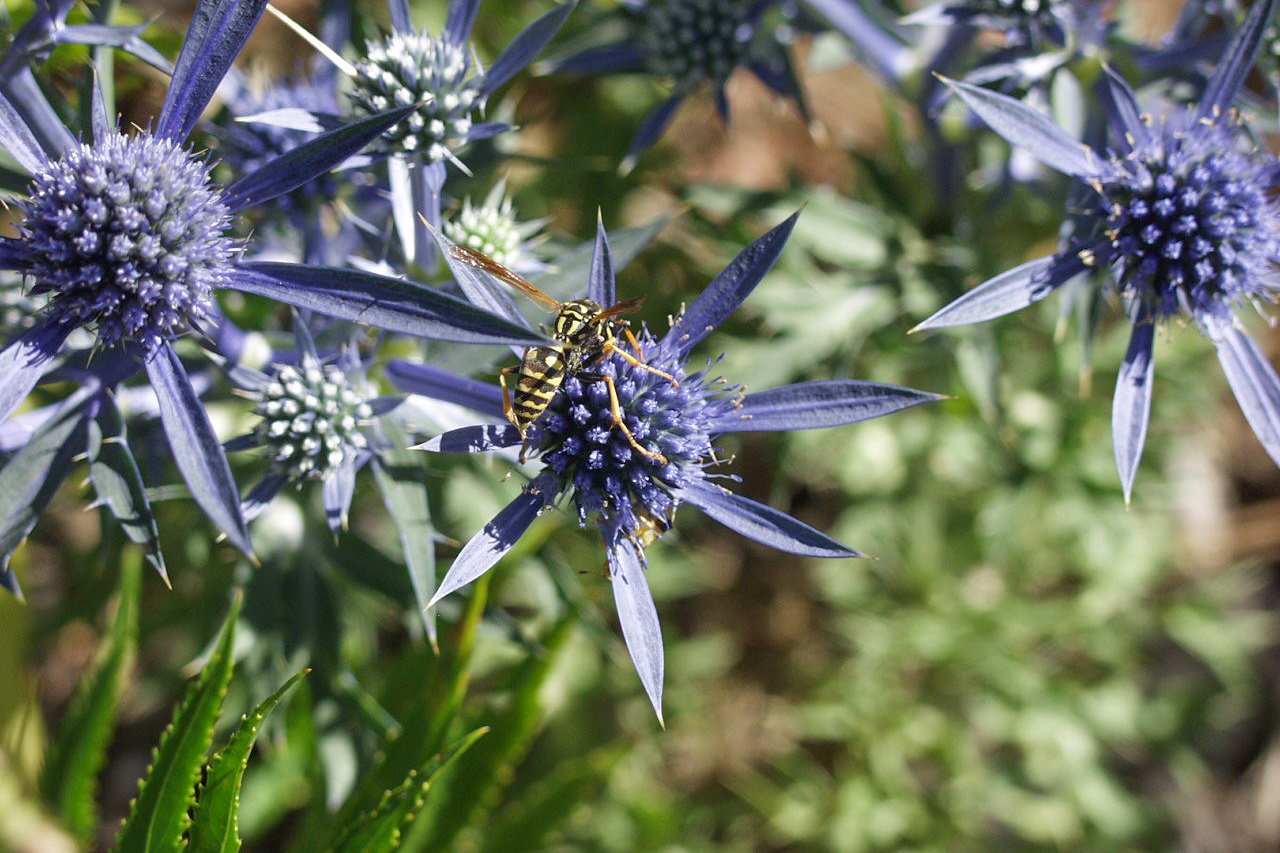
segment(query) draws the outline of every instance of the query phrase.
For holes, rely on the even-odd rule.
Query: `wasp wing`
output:
[[[638,296],[618,302],[604,309],[592,318],[590,322],[594,325],[610,318],[639,311],[645,302],[645,296]]]

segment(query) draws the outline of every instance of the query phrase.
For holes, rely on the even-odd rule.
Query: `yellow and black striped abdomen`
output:
[[[544,412],[561,385],[566,374],[566,359],[563,346],[538,346],[527,349],[522,361],[512,404],[517,426],[522,433]]]

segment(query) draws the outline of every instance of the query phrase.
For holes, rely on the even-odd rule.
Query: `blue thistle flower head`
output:
[[[33,175],[28,200],[20,203],[24,218],[21,229],[28,256],[24,272],[33,281],[32,292],[50,294],[49,315],[58,325],[93,329],[101,345],[110,347],[129,340],[150,350],[207,321],[213,309],[213,292],[228,283],[239,244],[227,233],[232,219],[218,189],[211,185],[208,165],[175,142],[144,133],[129,138],[114,131],[93,143],[77,145]]]
[[[469,406],[494,418],[493,422],[446,432],[420,447],[443,452],[474,452],[521,446],[538,454],[543,467],[521,494],[463,548],[433,596],[431,604],[483,575],[511,548],[539,514],[566,496],[574,503],[581,525],[594,524],[603,536],[624,637],[655,710],[661,715],[663,657],[660,627],[645,576],[645,549],[674,525],[677,508],[689,503],[734,531],[788,553],[831,558],[859,556],[857,552],[778,510],[734,494],[721,485],[715,443],[720,435],[737,432],[818,428],[858,422],[936,399],[934,395],[894,386],[848,380],[805,383],[747,395],[700,370],[689,370],[690,351],[742,303],[776,261],[797,219],[794,215],[741,252],[659,339],[644,330],[633,349],[629,343],[588,356],[585,363],[570,369],[548,404],[523,433],[492,385],[452,376],[431,366],[392,361],[387,372],[399,389]],[[470,298],[514,318],[522,316],[487,263],[471,264],[442,233],[435,236],[460,286]],[[599,226],[587,298],[574,304],[592,310],[618,304],[607,235]]]
[[[582,526],[595,523],[605,535],[607,547],[616,547],[628,538],[659,536],[671,522],[685,489],[706,479],[710,469],[719,464],[713,446],[716,422],[731,413],[737,403],[731,388],[701,372],[687,374],[684,357],[659,346],[647,332],[639,337],[649,367],[672,376],[670,380],[615,354],[602,359],[591,372],[612,378],[625,424],[638,443],[659,457],[639,453],[615,424],[608,387],[601,381],[571,376],[527,434],[528,445],[537,450],[559,493],[571,495]]]
[[[468,197],[455,215],[443,224],[443,232],[454,242],[480,252],[502,265],[523,275],[530,275],[544,270],[546,266],[537,256],[537,236],[547,221],[541,219],[522,222],[518,219],[513,200],[506,194],[505,179],[495,184],[481,204],[476,204]]]
[[[749,54],[758,31],[759,12],[739,0],[654,0],[639,8],[642,21],[639,40],[650,73],[671,78],[679,91],[692,91],[705,82],[721,86]]]
[[[299,365],[276,363],[253,393],[256,402],[254,412],[260,419],[252,434],[265,451],[273,473],[296,485],[312,480],[323,480],[354,463],[369,444],[362,430],[372,422],[373,410],[355,378],[335,364],[325,363],[307,352]]]
[[[1227,117],[1202,122],[1189,113],[1171,118],[1128,151],[1112,155],[1106,175],[1098,179],[1100,213],[1117,287],[1129,301],[1146,305],[1158,319],[1181,314],[1203,323],[1207,319],[1227,321],[1238,302],[1273,302],[1276,286],[1271,264],[1280,254],[1280,211],[1268,192],[1273,159],[1259,152],[1241,150],[1238,123]]]
[[[434,163],[455,158],[483,113],[486,94],[481,87],[483,79],[467,44],[454,42],[445,35],[433,36],[425,32],[394,31],[381,40],[367,43],[364,55],[354,66],[356,72],[349,95],[357,114],[372,115],[397,107],[420,105],[414,112],[385,132],[377,146],[385,153],[408,154]]]
[[[1109,270],[1113,285],[1124,298],[1133,330],[1117,381],[1113,405],[1113,445],[1125,498],[1129,499],[1146,437],[1154,375],[1154,326],[1175,315],[1187,316],[1214,344],[1228,381],[1257,437],[1280,465],[1280,377],[1239,323],[1234,309],[1241,303],[1272,303],[1277,295],[1276,261],[1280,256],[1280,216],[1269,191],[1280,171],[1280,160],[1250,148],[1232,107],[1257,57],[1276,0],[1256,2],[1224,54],[1199,103],[1156,120],[1143,113],[1135,93],[1124,80],[1107,68],[1098,86],[1109,115],[1115,148],[1103,154],[1071,137],[1044,114],[1013,98],[968,84],[948,82],[954,92],[992,128],[1051,168],[1075,178],[1098,198],[1091,212],[1077,219],[1070,242],[1056,255],[1031,261],[981,284],[920,324],[919,330],[988,320],[1028,306],[1093,270]]]

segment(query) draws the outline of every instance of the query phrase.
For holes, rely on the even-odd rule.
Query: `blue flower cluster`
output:
[[[544,220],[522,222],[501,178],[482,203],[454,202],[458,181],[501,155],[478,144],[517,131],[511,123],[487,119],[501,90],[544,50],[569,19],[574,3],[559,4],[535,20],[486,66],[470,40],[480,2],[452,0],[439,33],[418,28],[406,0],[388,0],[390,30],[357,42],[340,26],[321,26],[321,37],[287,21],[318,53],[310,74],[262,88],[232,66],[268,6],[265,0],[202,0],[173,67],[132,29],[65,27],[65,8],[38,10],[0,62],[0,145],[27,176],[13,235],[0,238],[4,316],[15,337],[0,353],[0,445],[9,456],[0,487],[0,584],[19,592],[8,559],[83,453],[101,502],[165,573],[147,492],[114,401],[131,393],[166,435],[174,467],[197,504],[236,548],[253,556],[248,526],[284,488],[318,484],[333,534],[345,529],[359,471],[369,467],[403,543],[432,641],[436,603],[490,571],[544,511],[571,501],[581,526],[597,528],[604,543],[622,632],[654,709],[662,716],[663,642],[646,576],[648,554],[688,503],[730,530],[793,555],[844,559],[860,554],[809,525],[727,488],[735,479],[720,440],[734,433],[816,429],[852,424],[938,399],[937,395],[881,383],[834,378],[751,392],[720,377],[720,360],[693,353],[764,281],[790,238],[798,213],[749,244],[661,332],[627,325],[640,299],[619,299],[611,241],[602,223],[582,253],[581,276],[549,296],[536,282],[555,270],[541,254]],[[587,16],[586,40],[547,61],[547,70],[568,75],[649,74],[668,90],[614,161],[625,169],[664,135],[681,103],[708,88],[727,123],[729,79],[744,68],[810,118],[794,63],[810,31],[830,23],[886,82],[919,107],[940,180],[954,188],[970,157],[941,117],[967,107],[962,131],[974,138],[985,124],[1042,166],[1075,179],[1058,251],[990,279],[922,322],[923,330],[994,319],[1080,281],[1114,295],[1134,328],[1113,401],[1115,449],[1126,499],[1132,490],[1149,418],[1156,325],[1185,318],[1213,341],[1232,388],[1264,446],[1280,464],[1280,380],[1237,318],[1239,308],[1275,302],[1280,241],[1276,159],[1255,142],[1239,109],[1251,69],[1269,38],[1273,0],[1256,1],[1246,14],[1230,3],[1191,3],[1163,44],[1126,42],[1096,0],[943,0],[898,21],[870,1],[810,0],[808,10],[770,0],[650,0]],[[437,586],[431,542],[409,520],[407,489],[425,517],[426,489],[400,461],[410,447],[441,453],[503,452],[529,476],[518,497],[464,545]],[[120,126],[97,76],[79,110],[56,107],[33,81],[35,62],[59,44],[74,41],[125,50],[173,75],[159,115]],[[432,434],[404,412],[404,396],[380,393],[379,369],[400,392],[470,408],[478,422]],[[281,346],[275,327],[241,328],[224,295],[233,291],[290,308],[293,340]],[[224,444],[216,435],[206,407],[230,383],[257,417],[252,429]],[[470,372],[494,373],[481,344],[512,348],[523,359],[514,389],[457,372],[475,346]],[[264,470],[243,496],[226,452],[249,451]],[[1077,95],[1071,133],[1042,109],[1062,88]],[[219,126],[207,127],[203,117],[221,86],[239,93]],[[513,290],[557,314],[552,332],[530,323]],[[1052,178],[1009,157],[999,179],[1043,183]],[[37,386],[68,380],[72,392],[37,391],[45,405],[18,411]],[[422,359],[385,358],[381,345],[396,337],[399,354],[421,345]],[[1140,73],[1141,97],[1115,67]],[[449,369],[431,361],[448,341]],[[86,126],[68,127],[61,116],[79,113]]]

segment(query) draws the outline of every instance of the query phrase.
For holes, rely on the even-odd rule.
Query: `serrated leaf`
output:
[[[443,772],[472,747],[490,729],[483,727],[471,732],[432,759],[422,768],[412,772],[402,784],[386,793],[377,807],[349,824],[338,838],[332,849],[335,853],[384,853],[398,849],[404,829],[413,822],[426,803],[428,792]]]
[[[209,765],[192,820],[188,848],[193,853],[233,853],[242,847],[237,824],[241,786],[249,757],[265,719],[282,699],[311,670],[305,670],[296,674],[248,715],[244,716],[223,750],[214,756]]]
[[[486,808],[491,808],[501,787],[514,777],[514,768],[527,752],[543,719],[543,710],[540,693],[571,632],[573,621],[567,617],[555,625],[543,643],[544,653],[528,658],[510,678],[510,704],[490,722],[494,734],[441,775],[438,797],[433,798],[404,841],[402,849],[414,851],[454,850],[459,833],[482,817]]]
[[[97,824],[96,799],[99,775],[103,767],[117,717],[124,679],[134,657],[137,641],[137,627],[141,582],[140,559],[135,551],[130,550],[121,562],[118,602],[110,630],[93,673],[82,682],[63,720],[42,771],[40,783],[42,795],[70,832],[83,842],[88,842]]]
[[[99,500],[111,513],[130,540],[143,547],[148,559],[168,584],[167,573],[160,548],[158,529],[138,466],[128,445],[125,425],[115,402],[106,396],[102,401],[97,417],[89,425],[89,440],[88,451],[90,479]]]
[[[237,595],[208,664],[188,690],[171,723],[166,729],[123,828],[117,848],[122,853],[167,853],[182,850],[183,836],[190,822],[188,811],[194,803],[195,785],[213,737],[214,730],[234,667],[232,655],[235,630],[241,599]]]
[[[84,441],[84,411],[91,394],[82,391],[66,399],[19,452],[0,471],[0,565],[5,564],[12,553],[29,534],[68,473]]]
[[[405,561],[417,603],[433,648],[437,646],[437,631],[434,609],[426,608],[436,590],[435,533],[431,520],[426,483],[425,455],[406,450],[410,442],[401,429],[388,419],[384,419],[383,426],[390,444],[375,461],[374,470],[377,487],[399,536]]]

